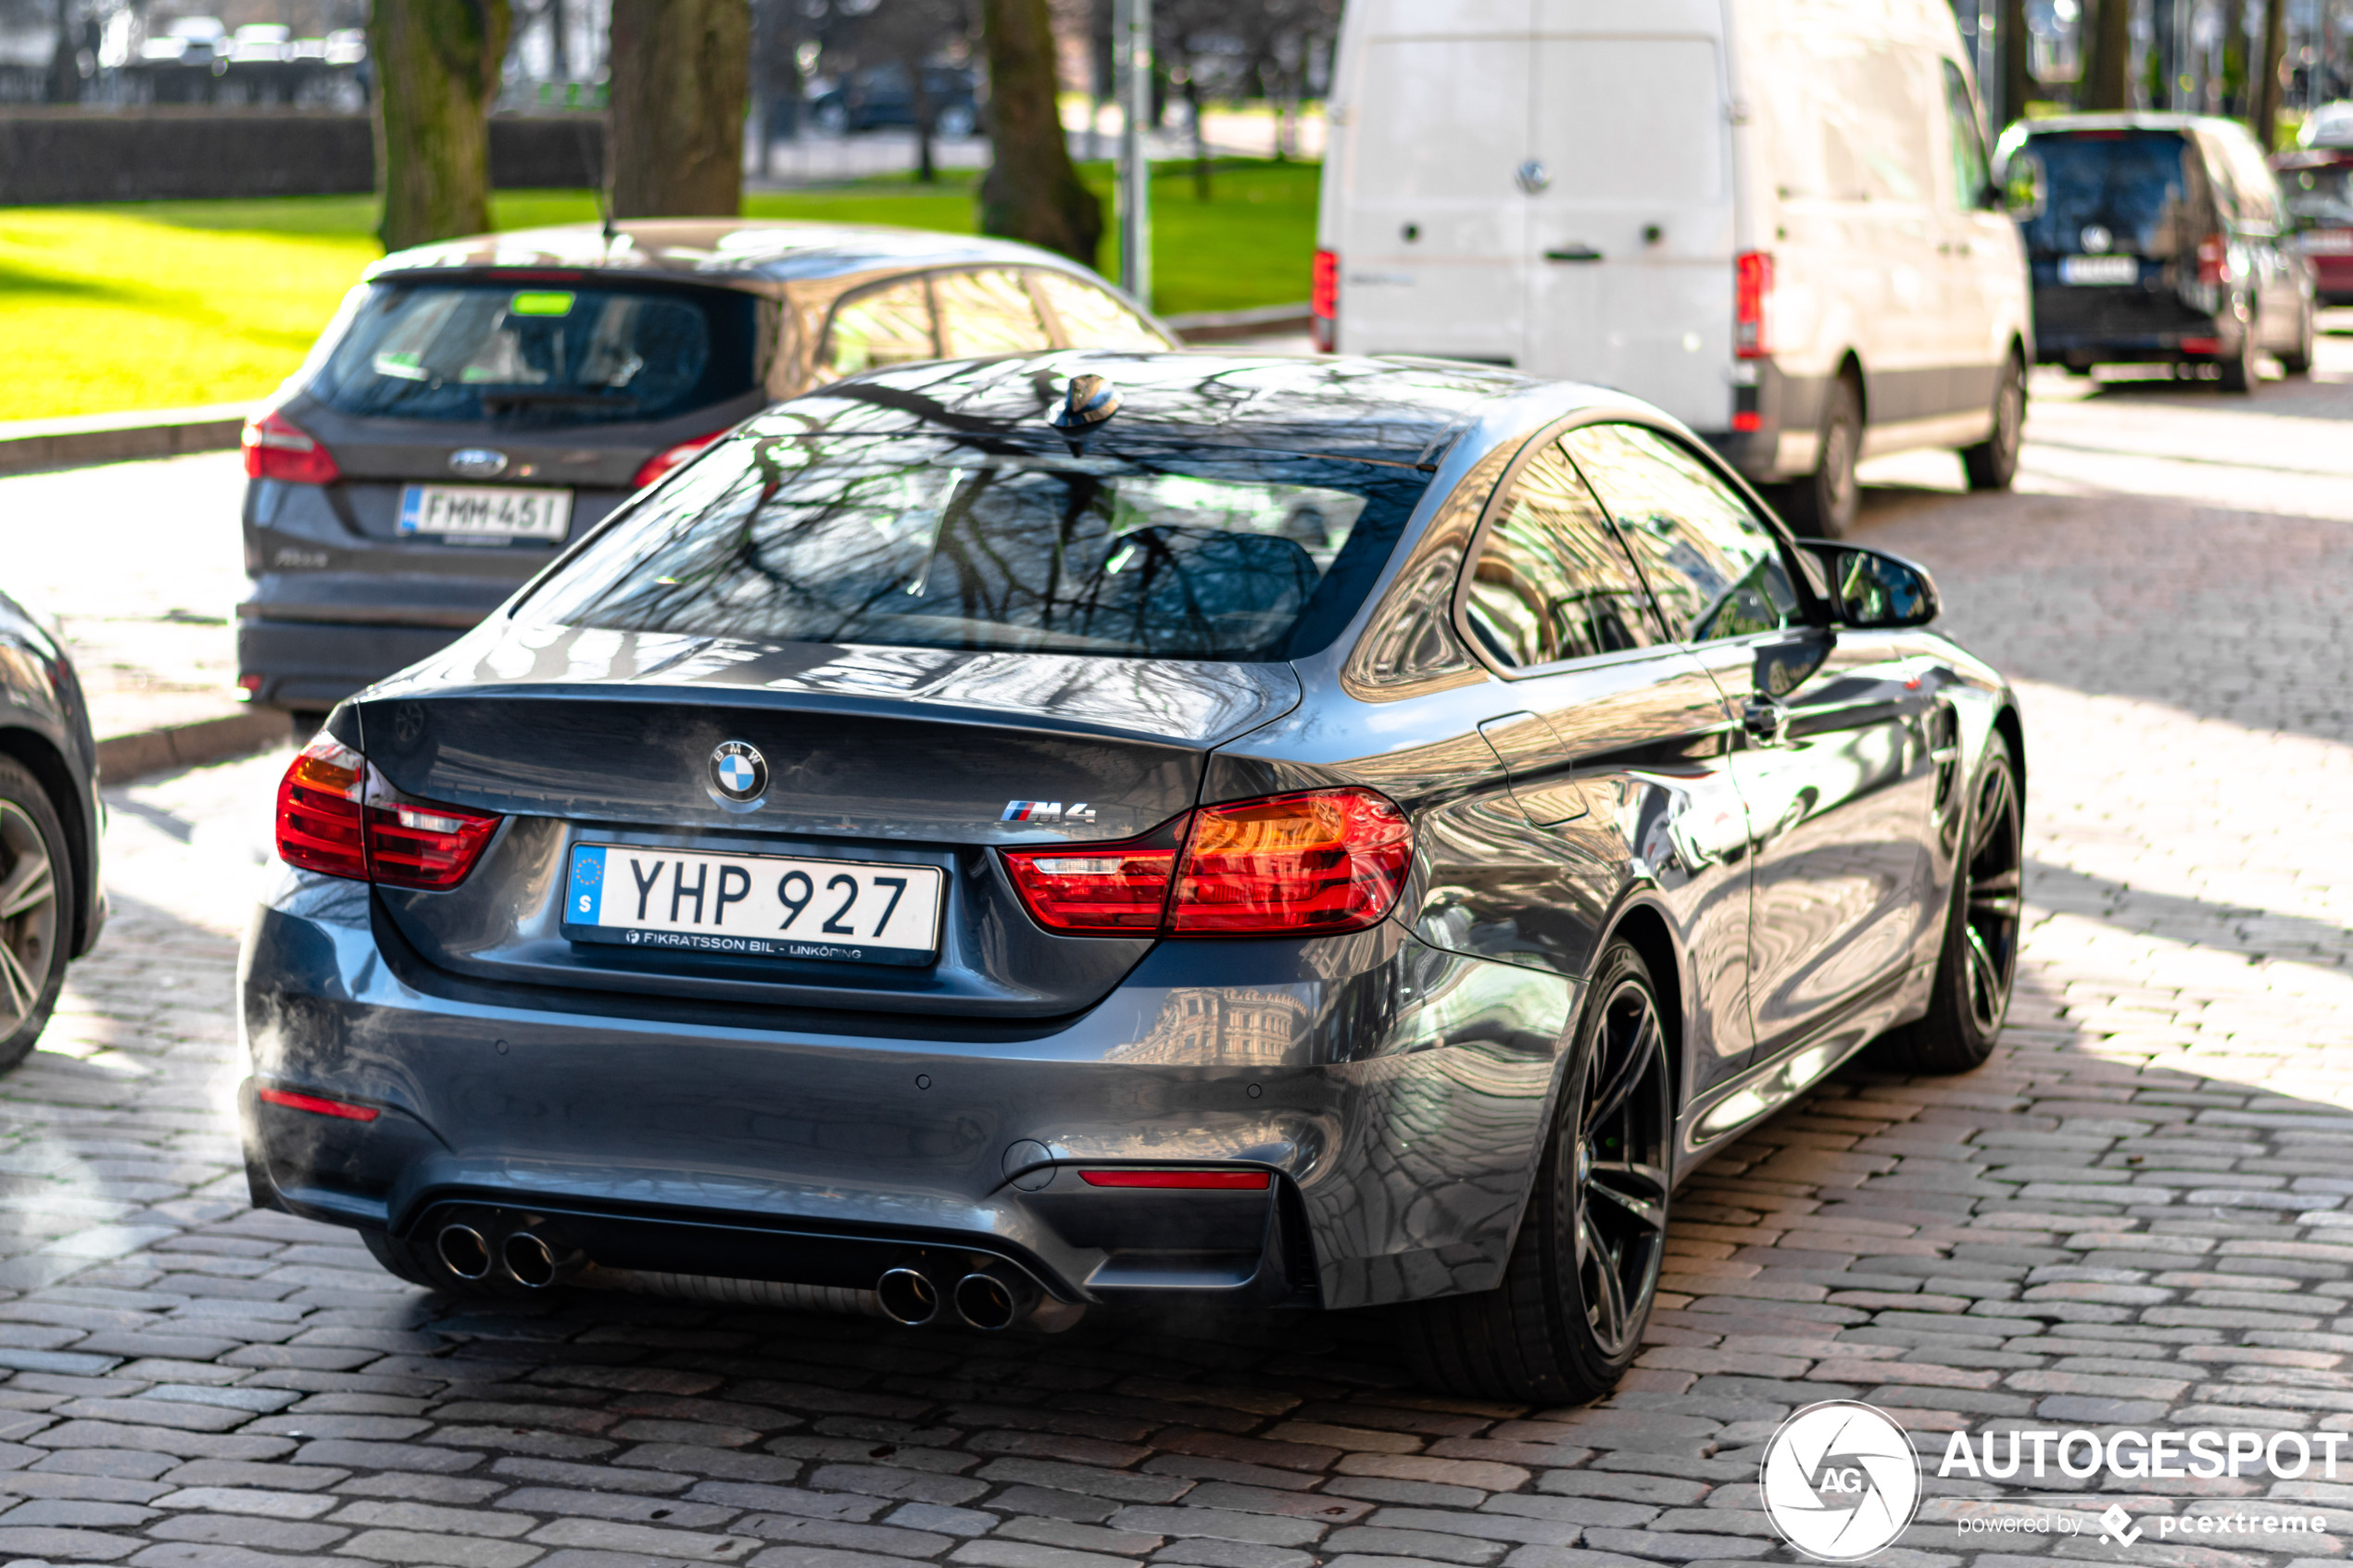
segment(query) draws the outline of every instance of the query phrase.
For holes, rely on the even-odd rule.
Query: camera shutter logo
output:
[[[1825,1401],[1792,1414],[1768,1441],[1760,1468],[1760,1487],[1767,1515],[1785,1541],[1806,1556],[1843,1563],[1867,1558],[1894,1543],[1913,1520],[1922,1491],[1919,1461],[1905,1429],[1881,1411],[1857,1401]]]

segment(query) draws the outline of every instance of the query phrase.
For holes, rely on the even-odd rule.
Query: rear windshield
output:
[[[2353,163],[2284,171],[2280,175],[2289,210],[2296,219],[2308,225],[2353,226]]]
[[[2100,248],[2146,257],[2166,257],[2191,251],[2203,232],[2195,206],[2201,191],[2190,145],[2179,133],[2148,132],[2092,132],[2032,135],[2016,156],[2040,163],[2045,201],[2042,212],[2020,224],[2030,251],[2069,256]],[[2105,247],[2085,243],[2085,229],[2105,230],[2110,238]]]
[[[1428,480],[1418,470],[1332,458],[1212,447],[1126,456],[1012,451],[928,433],[738,437],[682,472],[533,596],[532,610],[573,625],[768,641],[1062,652],[1215,660],[1279,660],[1327,646],[1363,601]]]
[[[314,396],[346,414],[459,421],[489,420],[520,424],[661,420],[738,396],[753,388],[754,300],[736,291],[560,283],[456,282],[382,282],[371,289],[309,390]]]

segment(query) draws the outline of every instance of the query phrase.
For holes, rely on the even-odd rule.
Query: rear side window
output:
[[[1798,607],[1777,541],[1743,498],[1710,471],[1703,460],[1658,433],[1638,426],[1607,424],[1579,428],[1564,439],[1579,468],[1599,496],[1640,567],[1668,632],[1676,640],[1701,642],[1767,632],[1794,624]]]
[[[1296,659],[1327,645],[1361,605],[1428,480],[1418,470],[1231,447],[1120,457],[1098,438],[1088,453],[1008,450],[1003,436],[818,434],[741,436],[691,466],[539,592],[532,610],[574,624],[760,640],[1238,660]]]
[[[1524,668],[1648,646],[1658,640],[1641,583],[1597,503],[1557,445],[1549,445],[1534,457],[1515,481],[1485,538],[1470,583],[1465,608],[1473,633],[1491,654],[1504,664]]]
[[[344,414],[445,420],[572,423],[660,420],[742,395],[754,388],[755,304],[750,295],[732,291],[598,285],[386,282],[371,288],[309,390],[319,399]]]
[[[2083,253],[2086,229],[2105,230],[2113,251],[2157,258],[2191,252],[2204,232],[2199,218],[2201,182],[2195,146],[2177,132],[2096,131],[2029,136],[2020,154],[2040,165],[2045,201],[2041,211],[2020,224],[2029,250],[2046,256]]]
[[[945,357],[961,358],[1040,350],[1052,346],[1045,325],[1018,272],[1011,270],[992,269],[940,274],[932,280]]]
[[[2282,176],[2288,210],[2306,224],[2336,227],[2353,226],[2353,161],[2320,167],[2291,169]]]
[[[935,329],[929,282],[919,275],[855,294],[836,306],[820,362],[830,378],[839,378],[879,367],[942,358]]]
[[[1040,270],[1029,274],[1057,320],[1066,345],[1119,350],[1155,350],[1176,346],[1107,291],[1064,274]]]

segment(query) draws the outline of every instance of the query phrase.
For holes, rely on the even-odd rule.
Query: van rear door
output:
[[[1604,32],[1554,31],[1549,19],[1534,41],[1531,142],[1546,178],[1529,202],[1525,366],[1535,374],[1613,385],[1644,397],[1704,433],[1729,429],[1732,349],[1734,220],[1727,86],[1718,39],[1703,31],[1661,31],[1659,12],[1646,6],[1629,12],[1636,27]],[[1547,6],[1573,22],[1604,6]],[[1702,21],[1713,6],[1670,6]]]
[[[1428,354],[1515,364],[1523,351],[1519,269],[1525,251],[1525,202],[1514,175],[1528,155],[1529,0],[1374,0],[1353,9],[1351,27],[1363,29],[1341,133],[1344,150],[1335,225],[1327,228],[1326,244],[1340,255],[1339,346],[1345,352]]]

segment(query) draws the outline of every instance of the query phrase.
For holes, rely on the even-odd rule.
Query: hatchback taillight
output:
[[[1317,935],[1361,930],[1385,918],[1397,899],[1411,862],[1411,827],[1397,806],[1369,789],[1343,788],[1308,791],[1212,806],[1184,814],[1142,837],[1112,844],[1002,851],[1014,885],[1034,918],[1046,929],[1076,935],[1159,935],[1174,936]]]
[[[1744,252],[1735,258],[1735,357],[1745,359],[1768,358],[1773,351],[1772,311],[1774,271],[1772,256],[1762,252]]]
[[[297,756],[280,783],[277,805],[277,841],[280,857],[289,865],[340,877],[425,890],[446,890],[464,881],[502,818],[438,803],[401,799],[374,774],[360,753],[322,733]]]
[[[1311,332],[1315,348],[1321,352],[1334,352],[1337,341],[1336,322],[1340,279],[1340,259],[1334,251],[1319,250],[1315,254],[1311,284]]]
[[[251,478],[312,484],[331,483],[341,478],[338,465],[323,444],[275,410],[267,410],[248,419],[240,433],[246,475]]]
[[[2228,257],[2226,239],[2221,234],[2213,234],[2201,241],[2196,248],[2197,278],[2201,284],[2219,284],[2225,279]]]
[[[632,481],[633,488],[641,489],[657,482],[698,455],[727,433],[721,431],[679,443],[656,454],[646,461],[635,473]]]

